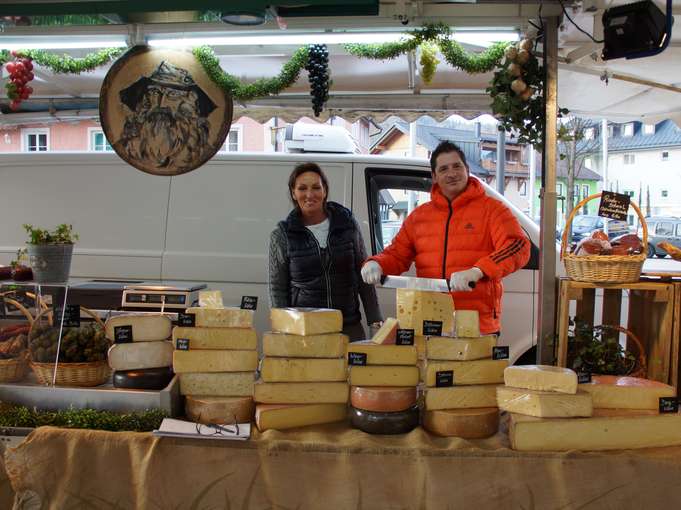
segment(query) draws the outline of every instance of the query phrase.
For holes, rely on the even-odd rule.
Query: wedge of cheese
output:
[[[498,385],[475,385],[471,386],[459,386],[440,388],[427,388],[425,396],[425,405],[427,410],[456,409],[472,408],[497,407],[496,389]]]
[[[347,381],[347,366],[345,358],[329,359],[281,358],[267,357],[262,360],[260,371],[262,380],[269,383],[282,382],[322,382]]]
[[[172,333],[173,343],[177,348],[177,339],[185,339],[189,341],[189,349],[226,350],[253,350],[257,349],[257,334],[255,329],[249,328],[202,328],[182,327],[176,326]]]
[[[462,338],[475,338],[480,337],[479,320],[479,314],[477,310],[459,310],[461,309],[455,311],[454,320],[455,318],[455,336]]]
[[[363,354],[366,355],[366,364],[371,365],[404,365],[415,366],[417,362],[417,351],[415,345],[398,345],[376,344],[371,341],[364,341],[360,342],[353,342],[348,345],[347,352],[351,358],[351,353]]]
[[[162,367],[167,367],[172,365],[173,350],[173,344],[169,341],[150,341],[148,342],[141,342],[114,344],[109,348],[108,355],[108,362],[110,367],[115,371],[122,371]]]
[[[549,418],[588,417],[593,413],[591,394],[580,390],[575,394],[570,394],[532,390],[500,386],[497,390],[497,401],[499,409],[509,412],[531,416]]]
[[[126,315],[111,316],[105,323],[105,333],[108,340],[115,341],[116,339],[115,332],[118,327],[127,326],[132,328],[132,341],[137,342],[158,341],[167,340],[171,335],[172,327],[172,323],[171,319],[164,315],[157,314],[137,315]]]
[[[289,357],[312,358],[337,358],[345,356],[346,352],[346,348],[349,340],[346,335],[339,333],[332,333],[306,336],[281,333],[267,332],[263,334],[263,352],[266,357]]]
[[[299,335],[316,335],[330,333],[337,333],[342,331],[343,323],[342,313],[338,310],[329,309],[301,308],[272,308],[270,314],[272,330],[278,332]]]
[[[351,366],[349,380],[351,385],[356,386],[417,386],[419,382],[419,369],[415,366],[406,366],[371,365],[367,366]]]
[[[185,412],[188,419],[195,422],[207,424],[211,423],[216,424],[249,423],[253,420],[255,407],[252,397],[222,397],[200,396],[187,396],[185,399]]]
[[[180,394],[185,395],[218,396],[253,396],[254,373],[250,371],[248,372],[197,373],[189,373],[179,374],[180,386]]]
[[[378,344],[395,344],[396,338],[397,330],[399,326],[397,319],[393,318],[387,318],[382,325],[375,335],[371,338],[371,342]]]
[[[199,307],[204,308],[224,308],[222,292],[218,290],[204,290],[199,292]]]
[[[350,403],[354,408],[371,411],[382,412],[394,412],[403,411],[415,405],[417,400],[417,396],[416,387],[389,387],[367,386],[352,386],[350,392]]]
[[[520,365],[508,367],[504,372],[504,381],[506,386],[543,391],[550,391],[573,394],[577,392],[577,375],[572,369],[551,366],[547,365]]]
[[[423,320],[442,321],[442,334],[449,335],[453,334],[454,312],[453,298],[447,293],[420,291],[409,289],[397,289],[396,307],[397,311],[397,320],[401,328],[408,329],[414,329],[416,335],[423,335]]]
[[[489,437],[497,433],[499,422],[499,413],[497,408],[491,407],[486,408],[462,409],[432,410],[425,411],[423,418],[423,427],[430,432],[436,435],[446,437],[460,437],[466,439],[477,439]]]
[[[236,307],[212,308],[190,307],[185,310],[185,313],[195,315],[195,327],[243,328],[253,328],[254,310],[241,309]]]
[[[345,404],[303,404],[293,405],[289,404],[285,405],[275,404],[259,404],[256,408],[255,420],[258,428],[261,431],[272,429],[277,430],[282,430],[299,427],[329,423],[345,420],[347,416],[347,408]]]
[[[512,449],[526,451],[608,450],[674,446],[681,445],[681,413],[643,416],[575,418],[569,419],[544,419],[521,415],[511,414],[509,433]]]
[[[619,409],[659,409],[659,397],[676,397],[676,392],[673,387],[657,381],[632,377],[620,376],[594,375],[591,383],[580,384],[578,388],[591,394],[594,408]]]
[[[326,382],[304,383],[275,383],[257,382],[254,387],[254,399],[257,403],[274,404],[299,404],[322,403],[347,403],[349,387],[346,382]]]
[[[432,387],[436,386],[436,381],[438,376],[438,372],[453,372],[453,385],[470,385],[504,383],[504,371],[508,364],[508,359],[498,360],[484,359],[486,360],[466,361],[428,361],[426,364],[426,373],[425,382],[427,386]]]
[[[494,335],[489,335],[477,338],[426,337],[426,355],[428,359],[439,360],[468,361],[491,358],[493,348],[497,343],[497,337]]]
[[[194,373],[201,372],[205,373],[222,372],[239,372],[256,371],[258,363],[258,351],[250,350],[175,350],[173,354],[173,369],[176,374],[187,373]]]

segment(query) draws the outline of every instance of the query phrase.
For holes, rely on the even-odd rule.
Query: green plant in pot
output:
[[[35,281],[39,283],[66,283],[69,278],[74,243],[79,238],[77,234],[73,232],[72,225],[60,224],[53,230],[37,228],[29,224],[24,224],[23,227],[29,235],[27,246],[30,264],[33,271]]]
[[[640,362],[634,355],[623,347],[619,342],[620,331],[616,328],[608,325],[592,326],[583,322],[570,320],[570,328],[568,334],[568,366],[579,372],[588,372],[596,374],[617,375],[628,375],[640,368]]]

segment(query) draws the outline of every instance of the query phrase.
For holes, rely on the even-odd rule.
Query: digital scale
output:
[[[126,309],[183,310],[194,305],[198,304],[199,294],[199,290],[207,288],[206,284],[183,282],[165,282],[161,283],[145,282],[142,283],[125,285],[123,289],[121,308]]]

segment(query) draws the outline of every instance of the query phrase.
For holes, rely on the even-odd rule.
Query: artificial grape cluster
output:
[[[318,117],[322,110],[325,103],[328,99],[330,80],[329,82],[328,51],[326,45],[322,44],[314,44],[309,46],[308,58],[305,68],[307,70],[310,85],[314,115]]]
[[[10,107],[13,111],[18,110],[22,101],[28,99],[33,92],[33,88],[27,85],[34,78],[32,58],[22,56],[13,50],[10,55],[14,58],[5,64],[5,68],[9,75],[9,80],[5,86],[7,90],[7,97],[11,100]]]

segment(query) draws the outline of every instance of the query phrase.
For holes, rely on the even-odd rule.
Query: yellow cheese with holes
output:
[[[462,310],[458,309],[455,313],[454,317],[455,321],[455,337],[472,338],[480,337],[479,320],[479,314],[477,310]]]
[[[379,329],[376,333],[371,339],[372,342],[376,344],[395,344],[397,330],[399,327],[398,321],[394,318],[387,318]]]
[[[260,372],[263,381],[272,383],[277,382],[322,382],[343,381],[347,381],[347,366],[345,358],[329,359],[281,358],[267,357],[262,360]]]
[[[257,403],[276,404],[298,404],[321,403],[347,403],[349,395],[349,385],[345,382],[325,382],[303,383],[268,383],[260,381],[254,385],[254,399]]]
[[[201,396],[187,396],[185,399],[185,413],[188,419],[195,422],[207,424],[249,423],[253,420],[255,405],[252,397],[223,397]]]
[[[577,392],[577,375],[572,369],[557,367],[546,365],[519,365],[508,367],[504,373],[504,381],[506,386],[536,390],[541,391],[550,391],[573,394]]]
[[[270,314],[272,331],[300,335],[314,335],[341,332],[343,327],[343,320],[342,313],[338,310],[329,309],[301,308],[272,308]]]
[[[454,304],[451,295],[447,293],[420,291],[409,289],[397,289],[396,306],[398,323],[402,329],[414,329],[416,335],[423,335],[423,320],[442,321],[442,334],[447,335],[453,334],[454,312]]]
[[[489,335],[477,338],[462,338],[440,337],[426,337],[426,355],[428,359],[437,360],[452,360],[465,361],[491,358],[493,348],[497,343],[497,337],[494,335]]]
[[[218,396],[253,396],[254,373],[250,371],[248,372],[197,373],[184,373],[178,375],[180,382],[180,394],[185,395]]]
[[[349,344],[347,348],[348,356],[352,353],[366,354],[367,362],[368,365],[402,365],[415,366],[417,362],[417,351],[415,345],[400,345],[376,344],[371,341],[364,341],[362,342],[353,342]]]
[[[349,341],[348,336],[341,333],[332,333],[306,336],[271,332],[267,332],[263,334],[263,352],[265,356],[278,357],[319,358],[337,358],[345,356],[347,345]]]
[[[367,366],[350,366],[350,384],[354,386],[417,386],[419,382],[419,369],[415,366],[406,366],[371,365]]]
[[[105,333],[107,338],[112,341],[115,341],[115,328],[123,326],[128,326],[132,327],[132,338],[133,342],[161,341],[166,340],[171,336],[172,324],[171,319],[164,315],[158,314],[139,315],[129,314],[110,317],[105,324]]]
[[[253,328],[254,310],[250,310],[233,307],[217,308],[210,308],[190,307],[185,310],[186,313],[195,315],[195,327],[213,327],[236,328]]]
[[[676,392],[673,387],[657,381],[633,377],[619,376],[593,375],[591,383],[580,384],[578,388],[591,394],[594,408],[621,409],[659,409],[659,397],[676,397]]]
[[[453,371],[453,385],[470,385],[504,383],[504,370],[508,365],[508,359],[498,360],[485,359],[487,360],[463,361],[433,361],[429,360],[426,364],[426,374],[425,381],[427,386],[432,387],[436,386],[437,372]]]
[[[226,350],[257,350],[257,334],[255,329],[251,328],[202,328],[182,327],[178,326],[173,329],[172,337],[174,346],[177,348],[177,339],[185,339],[189,340],[189,349]]]
[[[299,405],[259,404],[256,408],[256,412],[255,419],[257,427],[261,431],[272,429],[277,430],[283,430],[292,428],[336,422],[345,420],[347,416],[347,408],[345,404],[305,404]]]
[[[202,372],[206,373],[219,372],[237,372],[256,371],[258,363],[258,351],[250,350],[175,350],[173,354],[173,369],[176,374]]]
[[[438,388],[427,388],[425,396],[425,405],[427,410],[472,408],[497,407],[497,398],[496,391],[497,385],[474,385],[470,386],[458,386]]]
[[[591,395],[587,392],[579,391],[575,394],[558,393],[499,386],[497,390],[497,401],[499,409],[509,412],[531,416],[549,418],[587,417],[592,416],[593,412]]]
[[[420,335],[416,335],[414,341],[417,351],[418,359],[426,359],[426,351],[427,337]]]

